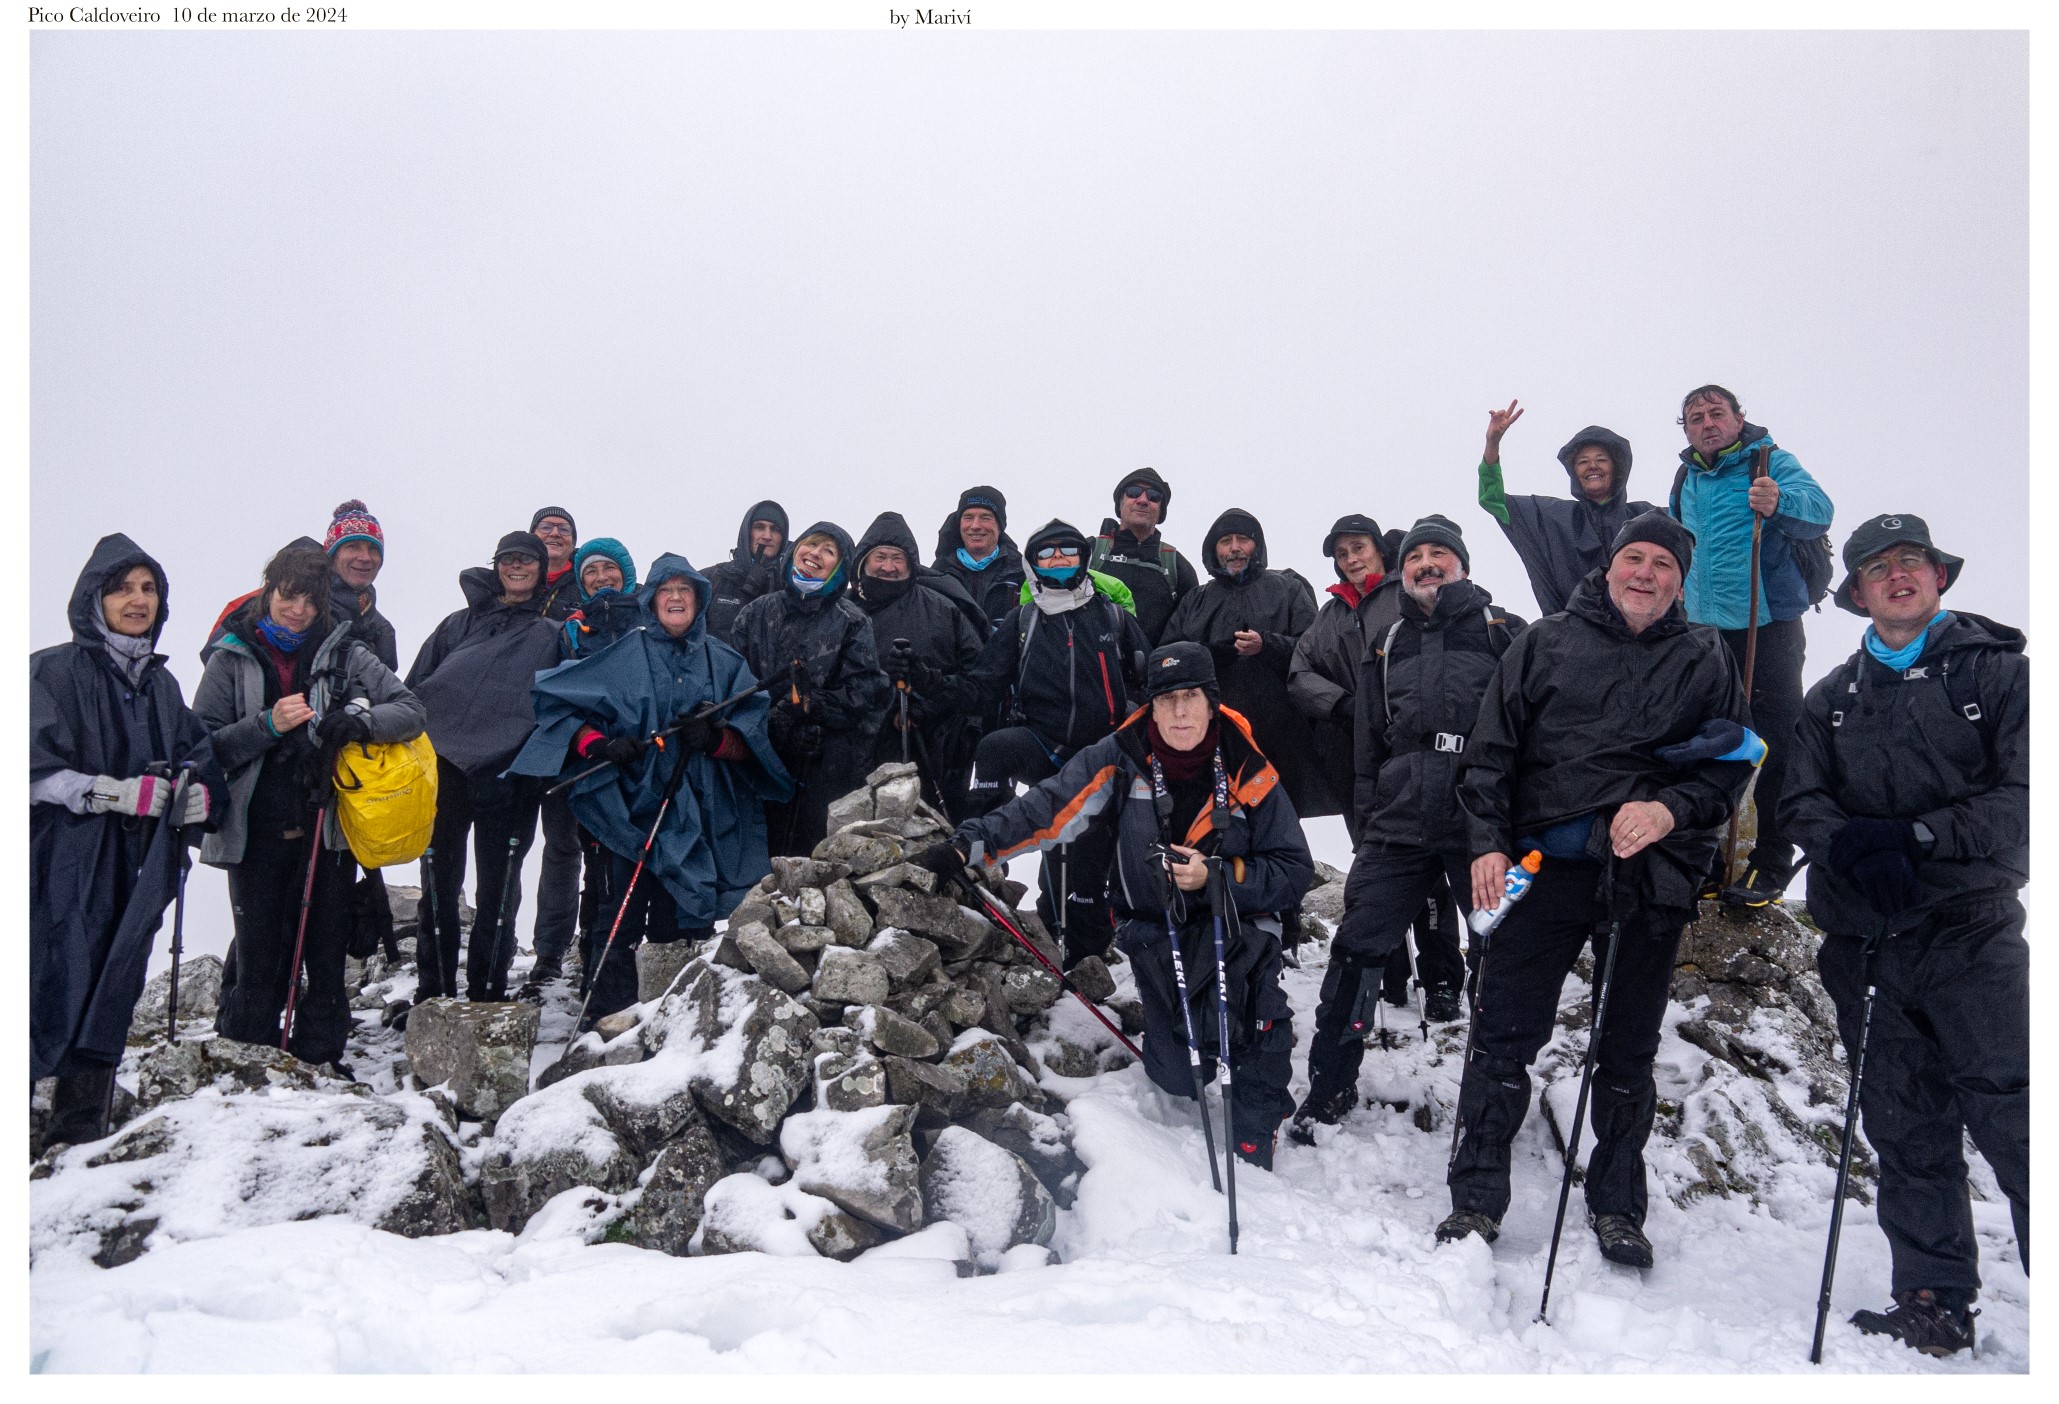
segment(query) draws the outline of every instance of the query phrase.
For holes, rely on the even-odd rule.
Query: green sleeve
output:
[[[1510,520],[1504,490],[1500,463],[1489,464],[1483,460],[1479,465],[1479,505],[1506,527]]]

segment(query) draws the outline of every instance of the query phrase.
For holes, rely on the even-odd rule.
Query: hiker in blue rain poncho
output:
[[[573,813],[611,854],[603,914],[583,958],[593,987],[587,1017],[596,1019],[633,1003],[636,993],[634,949],[644,939],[660,942],[702,938],[770,870],[764,804],[789,797],[792,785],[767,735],[768,700],[758,693],[707,719],[687,717],[694,709],[742,694],[757,682],[739,653],[707,632],[708,581],[683,557],[669,553],[658,557],[638,595],[653,623],[601,650],[538,675],[533,692],[538,727],[511,768],[517,774],[556,777],[610,762],[568,788]],[[687,767],[640,876],[631,881],[675,764]],[[619,909],[622,922],[603,964],[601,947]],[[676,722],[682,723],[657,746],[649,738]]]

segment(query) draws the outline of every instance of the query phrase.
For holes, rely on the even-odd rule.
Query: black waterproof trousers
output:
[[[287,1050],[307,1063],[327,1063],[342,1057],[352,1020],[344,974],[345,947],[351,933],[356,865],[349,851],[313,853],[312,819],[308,831],[290,838],[259,828],[248,835],[242,861],[227,870],[236,935],[224,963],[216,1026],[218,1033],[241,1041],[278,1048],[289,987],[294,977],[294,954],[311,855],[314,860],[314,884],[308,908],[300,969],[305,972],[306,986],[295,1001],[293,1031]]]
[[[1114,851],[1114,826],[1090,825],[1074,842],[1041,855],[1036,911],[1049,932],[1061,938],[1066,969],[1087,956],[1105,954],[1114,938],[1114,917],[1107,898],[1107,878]],[[1035,731],[1027,727],[1007,727],[986,734],[979,742],[967,804],[970,817],[981,817],[1013,798],[1015,783],[1030,787],[1056,774],[1071,752],[1053,754]],[[1063,920],[1059,919],[1061,885],[1063,890]]]
[[[1861,1084],[1862,1126],[1881,1167],[1877,1216],[1892,1250],[1894,1292],[1926,1288],[1967,1301],[1979,1286],[1978,1253],[1962,1146],[1967,1134],[1989,1163],[2010,1204],[2020,1258],[2028,1271],[2029,1119],[2028,952],[2024,909],[2013,895],[1999,894],[1944,909],[1882,943],[1874,959],[1875,1000]],[[1824,940],[1818,956],[1821,979],[1837,1010],[1840,1034],[1848,1051],[1858,1046],[1865,996],[1864,940],[1834,933]]]
[[[681,927],[674,900],[648,867],[636,877],[633,890],[628,887],[636,868],[635,859],[610,854],[607,890],[614,895],[604,914],[604,921],[593,938],[588,967],[600,962],[592,978],[593,986],[588,1008],[588,1020],[596,1020],[636,1003],[638,991],[635,951],[645,940],[656,943],[703,939],[713,934],[712,926]],[[623,917],[604,961],[600,957],[619,909]],[[621,906],[624,891],[630,892],[626,907]]]
[[[466,871],[465,837],[471,834],[477,870],[474,922],[466,960],[466,998],[479,1002],[506,1000],[508,971],[515,951],[514,927],[519,905],[519,874],[522,861],[535,838],[542,783],[532,777],[468,776],[456,766],[440,759],[437,810],[432,836],[436,915],[435,950],[427,955],[418,951],[419,999],[456,994],[458,954],[460,948],[459,901]]]
[[[1527,1112],[1531,1088],[1527,1068],[1552,1036],[1562,984],[1591,939],[1597,982],[1607,959],[1610,927],[1599,862],[1547,858],[1531,891],[1495,929],[1481,958],[1473,1057],[1463,1072],[1460,1097],[1461,1141],[1448,1177],[1453,1207],[1501,1220],[1510,1202],[1510,1146]],[[1639,906],[1626,892],[1618,901],[1622,940],[1599,1044],[1590,1104],[1595,1139],[1586,1170],[1585,1195],[1591,1213],[1624,1215],[1641,1226],[1648,1203],[1643,1153],[1657,1105],[1652,1072],[1680,934],[1690,914],[1676,908]]]
[[[1241,1147],[1268,1146],[1294,1104],[1289,1091],[1293,1042],[1291,1012],[1280,986],[1282,949],[1276,933],[1247,920],[1233,937],[1226,932],[1225,961],[1229,999],[1230,1061],[1234,1084],[1235,1136]],[[1171,1095],[1192,1098],[1194,1087],[1171,950],[1165,930],[1132,923],[1125,930],[1137,932],[1138,942],[1124,941],[1124,949],[1132,963],[1144,1017],[1143,1063],[1152,1082]],[[1204,911],[1190,916],[1180,932],[1180,945],[1204,1083],[1215,1080],[1220,1047],[1213,920]]]
[[[1758,825],[1756,841],[1747,864],[1785,883],[1795,868],[1795,846],[1778,830],[1776,816],[1795,748],[1795,731],[1803,710],[1804,629],[1801,619],[1769,622],[1759,628],[1750,703],[1752,726],[1769,748],[1757,778],[1754,796]],[[1747,630],[1719,631],[1742,673],[1747,643]]]
[[[1345,886],[1345,913],[1333,938],[1308,1058],[1311,1097],[1321,1101],[1355,1084],[1364,1053],[1363,1035],[1396,953],[1400,956],[1404,992],[1408,970],[1405,931],[1420,913],[1425,899],[1443,894],[1447,880],[1456,891],[1470,892],[1470,862],[1465,852],[1446,852],[1373,842],[1359,848]],[[1440,923],[1437,941],[1419,950],[1419,963],[1426,988],[1458,989],[1465,973],[1456,935],[1457,920]]]
[[[575,938],[581,895],[581,883],[584,859],[577,820],[571,811],[567,792],[542,799],[540,811],[544,848],[539,876],[533,943],[537,966],[559,969]]]

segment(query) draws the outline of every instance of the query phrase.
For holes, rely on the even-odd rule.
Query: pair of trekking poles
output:
[[[1230,1254],[1236,1254],[1239,1236],[1235,1171],[1237,1156],[1234,1086],[1227,987],[1226,924],[1238,922],[1222,857],[1180,857],[1178,867],[1197,861],[1207,864],[1214,953],[1219,1068],[1221,1076],[1225,1153],[1221,1171],[1206,1097],[1202,1056],[1190,998],[1190,990],[1179,931],[1184,922],[1184,902],[1172,873],[1176,856],[1168,845],[1158,850],[1166,869],[1164,916],[1188,1053],[1189,1068],[1208,1155],[1213,1188],[1226,1194]]]

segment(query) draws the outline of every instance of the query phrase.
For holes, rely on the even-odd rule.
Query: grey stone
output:
[[[586,1122],[576,1135],[564,1137],[562,1125],[553,1125],[550,1135],[521,1136],[497,1135],[480,1168],[479,1187],[491,1227],[517,1234],[553,1196],[576,1186],[589,1186],[615,1194],[633,1187],[640,1170],[638,1161],[609,1129],[599,1110],[582,1096],[564,1097],[551,1109],[560,1119],[569,1113]],[[519,1103],[504,1122],[521,1110]]]
[[[810,988],[810,973],[777,941],[762,928],[746,928],[738,935],[737,944],[740,952],[756,973],[785,993],[794,994]]]
[[[967,1100],[970,1105],[1004,1108],[1018,1101],[1040,1106],[1044,1095],[1032,1084],[1000,1039],[990,1036],[967,1036],[960,1046],[946,1054],[942,1065],[959,1073],[967,1082]]]
[[[823,1025],[840,1025],[848,1007],[840,1002],[819,1000],[812,993],[804,992],[793,997]]]
[[[948,1066],[893,1056],[883,1058],[886,1078],[886,1099],[895,1103],[928,1107],[946,1117],[957,1116],[965,1101],[966,1085],[962,1072]]]
[[[788,1109],[809,1083],[811,1070],[808,1049],[819,1024],[812,1014],[776,989],[747,981],[744,993],[747,1003],[741,1020],[742,1050],[735,1073],[720,1075],[704,1070],[694,1077],[694,1092],[705,1109],[758,1145],[771,1144]]]
[[[993,885],[1004,906],[1012,910],[1018,909],[1023,899],[1029,892],[1028,885],[1018,880],[1007,878],[1003,878]]]
[[[604,1041],[611,1041],[640,1026],[640,1018],[634,1010],[625,1009],[602,1017],[595,1022],[593,1030]]]
[[[914,1112],[907,1106],[889,1106],[848,1113],[817,1111],[790,1116],[781,1130],[780,1145],[799,1189],[826,1198],[851,1215],[901,1234],[920,1227],[924,1223],[918,1161],[910,1136]]]
[[[676,1256],[686,1256],[691,1238],[701,1222],[706,1191],[729,1172],[705,1121],[695,1118],[661,1149],[642,1178],[642,1195],[628,1217],[627,1230],[631,1240],[640,1246]]]
[[[866,951],[878,959],[887,973],[893,990],[899,992],[921,984],[941,971],[941,955],[936,943],[907,931],[890,929],[882,931],[865,945]]]
[[[638,1063],[647,1058],[648,1052],[642,1038],[634,1034],[606,1039],[602,1037],[597,1026],[595,1030],[575,1039],[556,1062],[547,1067],[537,1078],[538,1091],[578,1073],[603,1066],[620,1066]],[[641,1026],[632,1024],[632,1029],[640,1030]]]
[[[919,1024],[886,1007],[876,1004],[846,1009],[844,1022],[858,1031],[868,1044],[883,1053],[919,1060],[931,1060],[939,1055],[940,1045],[934,1036]]]
[[[860,1053],[863,1041],[857,1030],[845,1027],[840,1022],[834,1025],[825,1024],[817,1029],[810,1039],[810,1056],[819,1058],[823,1053],[832,1053],[848,1057],[855,1057]]]
[[[915,814],[920,795],[920,782],[915,776],[905,776],[884,782],[873,791],[874,805],[874,817],[880,819],[908,817]]]
[[[837,1208],[822,1216],[807,1232],[808,1242],[823,1256],[841,1262],[848,1262],[887,1239],[888,1235],[882,1230]]]
[[[1011,969],[1002,977],[1001,984],[1004,996],[1012,1010],[1019,1014],[1028,1015],[1042,1012],[1056,1002],[1064,992],[1059,980],[1040,967],[1031,966]]]
[[[1145,1025],[1141,1003],[1134,997],[1114,997],[1102,1002],[1108,1010],[1116,1015],[1120,1026],[1126,1035],[1135,1036],[1145,1033]]]
[[[782,894],[775,894],[771,901],[773,918],[771,925],[775,928],[793,923],[799,919],[798,907],[792,899]]]
[[[690,1074],[693,1064],[688,1059],[668,1058],[625,1069],[609,1069],[582,1080],[579,1090],[602,1115],[610,1129],[642,1165],[699,1116]]]
[[[815,1253],[846,1262],[887,1237],[876,1227],[854,1218],[824,1198],[781,1186],[775,1188],[752,1174],[740,1173],[724,1177],[706,1192],[697,1249],[704,1256],[756,1251],[777,1252],[791,1251],[782,1221],[806,1218],[803,1239]]]
[[[696,956],[696,943],[686,940],[659,942],[646,940],[634,951],[638,983],[637,1002],[646,1003],[662,998],[670,988],[675,977]]]
[[[705,958],[712,963],[736,970],[750,973],[753,969],[743,955],[732,934],[725,932],[712,943]]]
[[[826,898],[822,888],[806,887],[797,894],[795,901],[800,923],[810,926],[821,927],[826,926],[828,914]]]
[[[885,1104],[888,1100],[886,1069],[875,1057],[828,1054],[817,1060],[816,1067],[818,1104],[832,1111],[854,1111]]]
[[[1315,864],[1315,878],[1303,899],[1302,909],[1305,916],[1314,916],[1329,924],[1332,928],[1342,920],[1344,908],[1345,873],[1328,864],[1317,860]]]
[[[863,948],[871,938],[873,929],[872,916],[853,884],[847,879],[840,879],[824,890],[826,923],[835,934],[835,939],[839,944]]]
[[[1100,1003],[1115,996],[1117,987],[1105,962],[1098,956],[1089,955],[1078,962],[1067,972],[1075,988],[1090,1001]]]
[[[223,969],[221,959],[212,955],[203,955],[180,962],[179,1016],[180,1022],[213,1018],[218,1011]],[[140,1042],[163,1034],[167,1020],[171,971],[167,969],[147,983],[131,1017],[129,1042]]]
[[[823,951],[812,989],[818,999],[849,1004],[876,1004],[884,1001],[890,993],[890,981],[885,968],[875,956],[845,947],[832,947]]]
[[[831,834],[816,847],[813,855],[818,861],[842,863],[848,867],[853,876],[862,876],[903,862],[913,848],[896,838],[876,837],[858,832],[851,827]]]
[[[1040,1046],[1045,1067],[1059,1076],[1081,1078],[1093,1076],[1099,1069],[1098,1055],[1093,1051],[1056,1035]]]
[[[962,1127],[950,1127],[941,1132],[921,1166],[920,1185],[926,1214],[933,1219],[947,1219],[965,1229],[980,1260],[991,1263],[1003,1253],[1022,1244],[1047,1245],[1056,1229],[1056,1207],[1048,1192],[1022,1158]]]
[[[830,832],[838,831],[852,824],[874,818],[874,804],[872,792],[867,788],[862,788],[846,794],[830,802],[827,808],[827,826]]]
[[[947,896],[929,895],[900,888],[882,887],[872,890],[881,925],[897,927],[929,938],[938,945],[946,961],[968,960],[988,947],[995,930],[985,919],[964,908]]]
[[[1004,1109],[981,1108],[964,1118],[962,1124],[1024,1160],[1062,1207],[1069,1207],[1079,1178],[1087,1168],[1072,1149],[1069,1120],[1065,1117],[1040,1114],[1019,1103]]]
[[[834,861],[819,861],[804,857],[773,857],[771,863],[778,891],[790,899],[799,897],[806,889],[820,889],[849,876],[849,870]]]
[[[836,942],[836,934],[826,926],[796,923],[779,929],[774,938],[791,954],[796,956],[811,955]]]
[[[528,1092],[531,1056],[541,1014],[539,1007],[522,1002],[474,1003],[439,997],[416,1005],[409,1015],[404,1044],[412,1073],[424,1087],[445,1083],[466,1119],[491,1121]]]
[[[755,887],[732,911],[727,920],[726,929],[733,932],[744,926],[756,923],[765,924],[769,929],[774,923],[772,900],[769,894]]]
[[[853,880],[853,886],[862,894],[882,886],[913,888],[925,893],[935,893],[938,883],[937,876],[929,870],[906,863],[899,863]]]
[[[937,1011],[951,1024],[961,1029],[978,1025],[985,1016],[986,1006],[983,994],[954,985],[950,992],[938,1006]]]
[[[459,1157],[449,1138],[427,1123],[420,1125],[420,1138],[424,1153],[424,1167],[397,1203],[391,1206],[373,1226],[381,1230],[411,1239],[465,1231],[473,1227],[470,1199]]]
[[[919,778],[919,766],[911,761],[888,761],[877,766],[866,777],[866,788],[875,789],[887,783],[902,779]]]
[[[157,1044],[142,1055],[137,1068],[138,1090],[136,1096],[138,1107],[147,1109],[172,1099],[187,1097],[204,1087],[218,1087],[224,1090],[260,1090],[272,1087],[312,1089],[326,1081],[315,1065],[307,1064],[276,1048],[215,1036]]]

